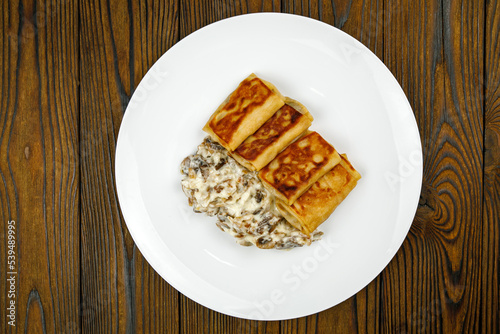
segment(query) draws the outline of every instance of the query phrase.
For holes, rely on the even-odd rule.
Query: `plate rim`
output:
[[[396,243],[399,246],[393,250],[391,254],[387,256],[387,261],[374,277],[370,279],[368,283],[346,298],[336,302],[328,307],[310,312],[306,312],[299,316],[281,317],[275,318],[271,316],[264,319],[259,319],[226,312],[209,305],[206,301],[201,301],[189,292],[183,287],[179,287],[180,284],[169,279],[159,270],[152,255],[148,252],[147,248],[134,228],[130,226],[130,215],[127,209],[122,206],[124,199],[123,188],[118,179],[122,173],[118,162],[122,160],[120,156],[124,146],[123,129],[127,123],[127,117],[133,109],[132,99],[134,98],[134,93],[130,99],[121,122],[117,138],[114,159],[115,184],[119,207],[122,213],[124,221],[129,231],[136,246],[151,267],[170,285],[185,296],[199,304],[217,312],[242,319],[272,321],[293,319],[306,316],[320,312],[328,309],[339,304],[357,294],[375,279],[376,279],[392,260],[400,249],[409,232],[415,218],[415,215],[418,208],[418,199],[422,189],[423,169],[423,162],[416,170],[415,178],[418,179],[415,199],[413,204],[412,219],[405,229],[404,234],[401,234]],[[412,131],[416,134],[418,139],[419,153],[420,158],[423,158],[422,143],[420,133],[413,109],[404,91],[399,83],[392,73],[382,61],[367,47],[355,38],[343,31],[329,24],[319,20],[305,16],[295,14],[274,12],[262,12],[237,15],[222,19],[211,23],[190,33],[177,42],[158,58],[141,79],[134,92],[135,93],[143,81],[147,76],[166,54],[181,47],[202,31],[210,30],[214,26],[230,21],[237,21],[243,18],[251,17],[274,16],[287,17],[300,20],[309,24],[318,24],[346,36],[365,52],[374,60],[379,63],[390,76],[390,80],[395,82],[398,90],[398,95],[402,96],[408,109],[412,114]]]

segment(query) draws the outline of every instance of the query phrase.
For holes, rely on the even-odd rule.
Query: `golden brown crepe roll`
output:
[[[340,162],[341,159],[335,148],[326,141],[316,132],[310,132],[293,143],[280,153],[266,166],[259,172],[259,176],[262,181],[264,186],[278,199],[289,205],[290,205],[322,176]]]
[[[345,155],[342,155],[342,161],[329,172],[322,177],[290,206],[280,201],[276,201],[276,207],[289,223],[304,233],[309,234],[313,232],[316,228],[328,218],[356,185],[361,176],[352,166]]]
[[[272,160],[282,150],[287,146],[311,125],[313,118],[307,109],[297,101],[293,100],[289,98],[285,98],[285,105],[280,108],[269,120],[252,135],[247,138],[231,155],[241,164],[251,170],[260,170]]]
[[[206,132],[223,146],[230,151],[234,150],[249,136],[262,126],[284,103],[283,98],[277,89],[270,83],[260,79],[253,73],[244,80],[239,85],[217,109],[206,124],[203,129]]]

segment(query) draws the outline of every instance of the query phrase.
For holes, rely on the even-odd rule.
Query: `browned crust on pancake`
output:
[[[290,205],[301,195],[315,182],[322,176],[340,162],[341,158],[334,148],[316,132],[311,132],[293,143],[284,150],[270,163],[259,172],[259,176],[263,182],[264,186],[280,200]]]
[[[233,156],[240,162],[246,160],[245,165],[250,165],[255,170],[260,170],[276,156],[281,150],[287,146],[310,126],[312,121],[312,117],[305,107],[292,99],[286,98],[285,103],[267,122],[252,135],[247,138],[235,151]],[[292,103],[295,107],[291,106]]]
[[[285,105],[278,110],[266,123],[235,150],[241,156],[250,161],[255,160],[263,149],[275,142],[288,130],[301,120],[306,117],[288,105]],[[251,137],[252,141],[248,141]]]
[[[274,86],[259,78],[254,74],[252,74],[244,80],[237,87],[219,107],[213,114],[203,129],[228,150],[232,151],[238,147],[247,137],[253,133],[279,109],[284,103],[283,99],[281,95]]]
[[[354,188],[361,176],[352,166],[345,155],[342,155],[340,163],[316,182],[290,206],[280,201],[276,203],[277,208],[287,221],[302,232],[308,234],[312,233],[316,228],[326,220]]]

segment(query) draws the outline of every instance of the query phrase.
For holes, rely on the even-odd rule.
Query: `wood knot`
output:
[[[432,229],[437,216],[439,216],[441,210],[437,190],[433,187],[424,181],[415,218],[414,223],[412,228],[420,230],[423,233],[430,228]]]
[[[436,189],[433,188],[424,182],[422,186],[422,189],[419,200],[418,209],[420,211],[422,211],[422,213],[433,212],[435,211],[437,200],[437,193]]]
[[[488,127],[485,130],[485,142],[484,144],[485,148],[484,159],[484,163],[486,171],[489,169],[493,169],[500,165],[500,133],[496,132],[494,128]]]

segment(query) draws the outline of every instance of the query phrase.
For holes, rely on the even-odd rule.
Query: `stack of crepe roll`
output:
[[[276,207],[286,220],[297,229],[308,235],[325,221],[356,185],[361,176],[353,167],[345,154],[339,155],[335,148],[316,132],[307,130],[314,120],[308,110],[299,102],[284,96],[270,83],[252,74],[243,81],[239,85],[216,110],[202,129],[228,150],[231,156],[242,165],[250,170],[258,171],[258,175],[263,184],[276,199]]]

